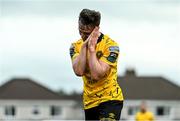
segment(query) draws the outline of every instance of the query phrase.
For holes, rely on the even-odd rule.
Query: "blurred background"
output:
[[[89,0],[85,1],[81,0],[0,0],[0,120],[63,120],[67,119],[82,120],[84,115],[82,108],[82,96],[83,84],[81,78],[75,76],[71,66],[71,61],[69,53],[69,48],[71,44],[80,38],[78,30],[78,17],[81,10],[85,8],[96,10],[101,12],[101,20],[100,31],[108,35],[114,40],[118,42],[120,46],[120,56],[118,64],[118,81],[123,90],[125,98],[125,103],[122,115],[122,120],[134,120],[137,112],[142,101],[146,101],[148,109],[154,114],[156,120],[165,120],[169,121],[180,120],[180,47],[180,0]]]

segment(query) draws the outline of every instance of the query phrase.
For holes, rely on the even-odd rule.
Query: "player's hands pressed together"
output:
[[[95,54],[95,49],[99,33],[99,27],[95,27],[94,29],[86,40],[84,41],[80,51],[79,57],[78,55],[75,60],[73,62],[73,67],[74,71],[77,76],[83,76],[85,71],[86,66],[87,52],[89,49],[89,52]]]
[[[89,36],[87,40],[88,40],[88,47],[89,57],[88,62],[90,70],[91,78],[93,80],[101,80],[109,69],[110,68],[109,65],[104,62],[103,62],[97,58],[96,53],[96,46],[100,32],[99,31],[99,27],[95,27],[94,29]]]
[[[99,35],[99,27],[95,27],[91,34],[90,35],[87,40],[88,42],[88,48],[89,52],[95,52],[97,42]]]

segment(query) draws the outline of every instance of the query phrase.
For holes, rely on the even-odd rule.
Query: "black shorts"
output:
[[[107,121],[116,120],[120,120],[121,112],[121,111],[123,107],[123,101],[119,101],[113,100],[111,101],[109,101],[101,103],[99,106],[93,108],[87,109],[85,111],[85,120],[98,120]]]

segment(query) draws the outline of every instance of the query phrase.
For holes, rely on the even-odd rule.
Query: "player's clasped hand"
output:
[[[91,52],[95,52],[95,49],[96,45],[99,35],[99,27],[95,27],[94,29],[87,39],[84,43],[84,44],[88,44],[88,50]]]

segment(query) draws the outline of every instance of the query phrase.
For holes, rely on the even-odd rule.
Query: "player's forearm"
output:
[[[99,62],[99,61],[96,56],[96,53],[94,52],[90,52],[89,65],[90,70],[92,79],[99,80],[105,75],[106,71],[106,69],[102,66],[101,65]]]
[[[86,48],[82,48],[80,54],[73,62],[73,69],[76,75],[79,76],[83,76],[84,74],[85,69],[86,65]]]

